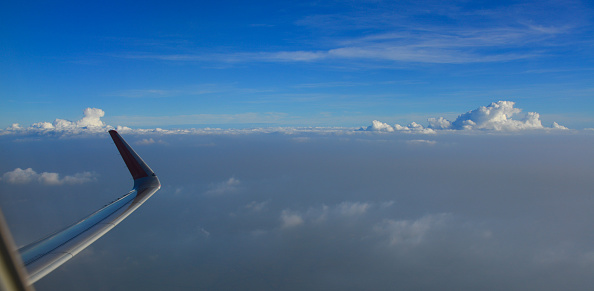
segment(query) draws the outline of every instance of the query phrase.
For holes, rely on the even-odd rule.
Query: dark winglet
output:
[[[109,133],[113,140],[132,176],[134,180],[149,176],[153,176],[154,172],[150,168],[126,142],[115,130],[110,130]]]

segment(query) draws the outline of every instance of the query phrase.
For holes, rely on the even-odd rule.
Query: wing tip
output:
[[[149,176],[154,175],[154,172],[148,166],[119,134],[116,130],[109,130],[109,134],[110,134],[127,167],[131,174],[134,180]]]

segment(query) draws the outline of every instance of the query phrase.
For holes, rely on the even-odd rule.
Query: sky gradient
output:
[[[513,101],[526,110],[540,113],[544,123],[549,125],[554,121],[574,129],[593,128],[593,8],[591,2],[571,1],[394,1],[299,1],[215,2],[177,3],[156,1],[83,3],[70,1],[4,1],[0,10],[2,65],[0,69],[0,129],[18,123],[24,126],[57,118],[79,120],[83,109],[88,107],[104,109],[106,123],[137,128],[172,127],[183,128],[213,126],[233,127],[288,126],[363,126],[376,119],[393,124],[424,123],[428,117],[444,116],[452,120],[460,113],[501,100]]]
[[[594,178],[594,84],[594,6],[588,1],[199,1],[195,3],[148,1],[78,1],[5,1],[0,4],[0,183],[0,204],[18,245],[25,245],[85,216],[129,191],[133,182],[106,131],[116,129],[157,173],[163,186],[143,207],[91,246],[35,285],[41,290],[594,290]]]

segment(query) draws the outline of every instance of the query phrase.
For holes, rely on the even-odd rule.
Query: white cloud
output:
[[[359,202],[345,201],[333,206],[322,205],[318,207],[311,207],[305,211],[297,211],[286,209],[282,211],[281,216],[282,228],[286,228],[303,224],[307,222],[316,224],[325,222],[331,220],[340,220],[364,216],[366,214],[373,208],[385,208],[389,207],[394,203],[390,201],[382,203],[378,206],[376,203],[366,202]]]
[[[38,122],[40,123],[36,123],[32,124],[31,128],[48,129],[53,129],[55,128],[53,124],[48,122]],[[57,122],[60,119],[56,119]]]
[[[371,203],[351,202],[341,202],[336,208],[338,212],[342,215],[347,216],[351,216],[362,215],[366,213],[371,207]]]
[[[439,214],[435,215],[426,215],[416,220],[399,220],[387,219],[375,226],[374,227],[374,231],[379,234],[386,236],[390,245],[398,245],[405,244],[412,245],[421,243],[427,233],[432,229],[444,223],[451,216],[448,214]]]
[[[94,181],[96,181],[97,177],[97,174],[90,172],[83,172],[81,173],[77,173],[71,176],[65,176],[61,181],[66,184],[80,184],[89,182]]]
[[[156,140],[152,138],[145,138],[141,140],[135,142],[135,144],[140,145],[148,145],[157,143],[160,144],[167,144],[166,142],[160,139],[158,140]],[[125,132],[126,130],[127,129],[122,130]],[[132,132],[134,131],[130,129]]]
[[[99,119],[105,115],[105,113],[103,110],[96,108],[86,108],[84,111],[84,117],[80,120],[76,122],[76,126],[79,127],[104,127],[105,125],[106,124]]]
[[[83,112],[83,117],[77,121],[71,121],[58,118],[51,122],[37,122],[28,127],[21,127],[18,123],[13,124],[8,128],[4,130],[0,130],[0,135],[9,134],[60,134],[62,135],[88,133],[102,133],[114,128],[113,127],[105,124],[101,119],[105,114],[103,110],[96,108],[86,108]]]
[[[429,118],[428,120],[429,124],[429,128],[438,129],[447,129],[451,127],[451,122],[443,117],[438,117],[440,118]]]
[[[77,173],[73,175],[68,175],[61,179],[59,173],[46,172],[38,173],[31,168],[23,169],[17,168],[14,170],[3,174],[2,179],[4,181],[11,184],[26,184],[35,182],[47,185],[60,185],[67,184],[71,185],[76,184],[81,184],[98,180],[97,179],[97,174],[92,172],[87,172]]]
[[[373,124],[365,129],[367,131],[373,131],[390,132],[394,132],[394,128],[386,123],[383,123],[377,120],[375,120],[371,123]]]
[[[282,228],[289,228],[301,225],[305,222],[304,221],[302,217],[299,213],[293,212],[289,210],[283,210],[281,213],[281,217],[280,217],[282,225]]]
[[[309,61],[313,61],[321,59],[328,57],[327,56],[326,52],[314,51],[279,51],[281,52],[266,53],[262,53],[255,55],[250,55],[256,59],[260,58],[261,60],[270,61],[285,61],[290,62]]]
[[[201,234],[208,238],[211,235],[210,232],[209,232],[203,228],[199,228],[201,229],[199,230]]]
[[[552,126],[551,127],[551,128],[558,129],[562,129],[567,130],[568,128],[564,126],[560,125],[556,122],[553,122]]]
[[[136,144],[141,145],[145,145],[154,144],[155,142],[156,141],[152,138],[146,139],[146,138],[136,142]]]
[[[245,208],[250,209],[255,212],[259,212],[263,210],[267,206],[268,202],[268,201],[259,202],[255,201],[252,201],[245,206]]]
[[[239,180],[233,177],[232,177],[227,180],[211,186],[209,190],[204,193],[207,195],[211,195],[215,196],[233,193],[239,190],[239,185],[241,184]]]
[[[432,134],[436,131],[430,128],[426,128],[419,124],[415,122],[413,122],[407,126],[402,126],[398,124],[395,124],[394,127],[386,123],[381,122],[374,119],[371,126],[369,126],[365,129],[360,127],[359,131],[364,131],[387,132],[396,132],[394,131],[403,132],[415,133],[426,134]]]
[[[540,115],[535,112],[529,112],[517,119],[513,119],[521,114],[522,110],[514,107],[515,102],[509,101],[494,102],[487,106],[483,106],[460,115],[453,122],[441,117],[428,119],[429,126],[426,128],[415,122],[413,122],[407,126],[395,125],[394,129],[401,132],[420,133],[429,134],[434,133],[438,130],[475,130],[498,131],[512,131],[542,129],[566,129],[568,128],[554,122],[551,127],[544,127],[540,119]],[[376,120],[374,120],[372,125],[365,130],[370,131],[379,131],[378,126],[393,128],[391,126]]]
[[[8,130],[20,130],[23,128],[19,125],[21,124],[16,123],[12,123],[14,124],[10,124],[12,125],[6,129]]]
[[[10,172],[7,172],[3,174],[2,180],[12,184],[24,184],[29,183],[38,178],[38,174],[31,168],[28,168],[24,170],[20,168],[16,168],[16,169]]]
[[[47,185],[59,185],[63,183],[60,179],[58,173],[56,173],[44,172],[40,174],[38,178],[39,182],[40,182]]]
[[[456,120],[452,122],[450,128],[459,130],[464,129],[476,129],[500,131],[508,131],[528,129],[542,129],[543,127],[539,118],[539,114],[534,112],[529,112],[520,120],[513,119],[513,116],[521,113],[521,109],[514,108],[515,102],[509,101],[497,101],[499,102],[494,102],[487,106],[482,106],[474,110],[472,110],[459,116]]]
[[[437,142],[433,140],[428,140],[418,139],[416,140],[408,140],[407,142],[408,144],[417,145],[423,145],[421,144],[429,145],[433,145],[437,143]]]
[[[88,108],[84,110],[84,118],[74,122],[63,119],[57,119],[52,122],[41,122],[35,123],[28,127],[23,127],[16,123],[5,129],[0,131],[0,135],[14,134],[19,135],[45,135],[66,136],[86,134],[102,134],[111,129],[117,129],[120,133],[157,136],[168,135],[224,135],[247,134],[278,133],[291,135],[304,133],[325,134],[353,134],[357,131],[388,132],[398,132],[418,134],[433,134],[438,131],[451,130],[514,131],[532,129],[568,129],[555,122],[549,127],[543,126],[538,113],[532,112],[521,115],[522,110],[514,107],[515,103],[510,101],[498,101],[460,115],[454,122],[442,117],[428,119],[429,125],[426,127],[416,122],[412,122],[406,126],[398,124],[391,125],[374,119],[369,127],[362,127],[358,129],[347,127],[273,127],[232,129],[210,128],[166,129],[159,128],[149,129],[133,129],[129,127],[120,125],[116,126],[107,125],[100,119],[106,114],[103,110],[96,108]],[[230,122],[253,122],[258,114],[252,113],[233,115],[194,115],[189,117],[201,116],[198,120],[207,119],[218,120],[223,123]],[[157,138],[149,137],[135,143],[143,145],[163,142]],[[279,120],[280,114],[266,114],[271,119],[259,120],[265,123]],[[293,139],[298,142],[306,142],[311,137],[299,136]],[[177,116],[181,121],[188,116]],[[135,118],[125,119],[134,123]]]

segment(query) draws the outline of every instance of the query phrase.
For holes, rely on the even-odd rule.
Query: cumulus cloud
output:
[[[528,112],[524,117],[519,120],[513,119],[513,116],[521,113],[521,109],[515,108],[515,102],[509,101],[497,101],[499,102],[494,102],[487,106],[482,106],[474,110],[472,110],[459,116],[456,120],[452,122],[449,128],[458,130],[471,129],[479,129],[499,131],[531,129],[540,129],[544,128],[539,118],[539,114],[535,112]]]
[[[432,134],[436,132],[432,129],[426,128],[419,124],[415,122],[413,122],[407,126],[403,126],[396,124],[392,126],[386,123],[381,122],[377,120],[373,120],[372,125],[365,128],[360,128],[359,131],[363,131],[386,132],[393,132],[397,131],[404,132],[416,133],[427,134]]]
[[[135,144],[140,145],[144,145],[159,144],[167,144],[166,142],[160,139],[158,140],[156,140],[152,138],[145,138],[136,142],[135,143]]]
[[[37,179],[39,176],[32,168],[28,168],[24,170],[20,168],[16,168],[16,169],[10,172],[5,172],[2,178],[2,179],[7,182],[13,184],[25,184]]]
[[[374,120],[371,126],[367,127],[366,131],[374,131],[393,132],[394,130],[394,128],[388,124],[387,123],[383,123],[377,120]]]
[[[438,117],[440,118],[430,118],[428,119],[429,125],[430,128],[437,129],[447,129],[451,127],[451,122],[443,117]]]
[[[487,106],[483,106],[460,115],[453,121],[448,120],[444,117],[430,118],[426,121],[430,124],[426,127],[414,122],[405,127],[395,123],[394,127],[376,120],[374,120],[372,125],[363,130],[370,131],[396,131],[416,133],[435,133],[435,130],[476,130],[499,131],[512,131],[542,129],[566,129],[568,128],[555,122],[549,127],[543,126],[539,114],[535,112],[531,112],[521,115],[522,110],[514,107],[516,102],[508,101],[494,102]],[[386,130],[388,128],[393,130]]]
[[[378,205],[376,203],[366,202],[359,202],[345,201],[332,206],[322,205],[318,207],[311,207],[304,211],[298,211],[287,209],[283,210],[280,217],[281,223],[281,228],[288,228],[307,223],[320,223],[330,220],[360,217],[365,216],[372,208],[386,208],[391,206],[394,202],[385,202]]]
[[[4,182],[12,184],[20,184],[39,183],[47,185],[60,185],[67,184],[71,185],[76,184],[81,184],[98,180],[97,179],[97,174],[92,172],[87,172],[77,173],[73,175],[68,175],[61,179],[59,173],[47,172],[38,173],[31,168],[23,169],[17,168],[14,170],[3,174],[2,179]]]
[[[80,120],[76,122],[76,126],[79,127],[104,127],[105,125],[106,124],[99,119],[105,115],[105,113],[103,110],[96,108],[86,108],[83,113],[84,113],[84,117]]]
[[[289,228],[298,226],[303,224],[304,223],[304,219],[302,217],[299,213],[288,210],[283,210],[280,217],[282,225],[281,227],[284,228]]]
[[[0,131],[0,135],[21,133],[22,134],[70,134],[95,133],[104,132],[113,128],[113,127],[105,124],[101,119],[106,113],[101,109],[95,108],[86,108],[83,112],[83,117],[79,120],[75,121],[71,121],[64,119],[57,118],[52,122],[48,122],[44,121],[35,123],[28,127],[23,127],[16,123],[5,129]]]
[[[237,179],[233,177],[232,177],[227,180],[226,181],[211,185],[209,190],[204,193],[207,195],[211,195],[215,196],[227,194],[237,192],[239,189],[239,185],[242,183]]]
[[[152,138],[146,139],[146,138],[136,142],[136,144],[141,145],[145,145],[154,144],[155,142],[156,141]]]
[[[551,127],[555,129],[562,129],[567,130],[568,128],[564,126],[560,125],[556,122],[553,122],[552,126]]]

